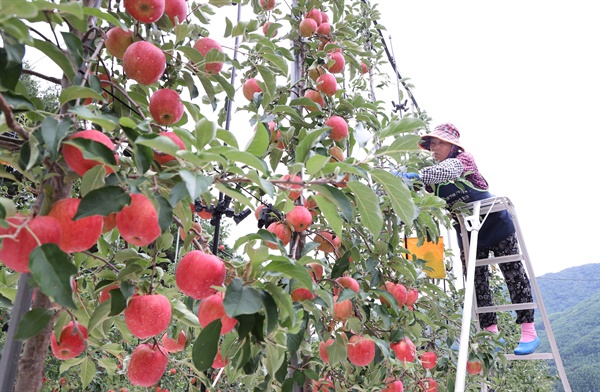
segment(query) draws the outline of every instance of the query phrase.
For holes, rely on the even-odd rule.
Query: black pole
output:
[[[17,293],[11,314],[8,331],[6,337],[5,343],[0,360],[0,391],[11,391],[13,390],[17,372],[22,343],[20,340],[15,340],[14,337],[20,322],[25,313],[29,311],[31,304],[32,290],[27,281],[30,276],[30,273],[25,273],[20,276],[18,286]]]

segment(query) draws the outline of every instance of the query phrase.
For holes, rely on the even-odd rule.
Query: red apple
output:
[[[422,386],[424,392],[437,392],[438,390],[438,386],[436,381],[432,378],[429,378],[422,380],[418,383]]]
[[[51,338],[51,347],[53,355],[60,360],[66,360],[74,358],[81,354],[84,350],[86,345],[86,341],[88,337],[88,330],[82,325],[80,323],[71,321],[63,328],[58,341],[54,333],[51,333],[50,340]]]
[[[103,217],[103,226],[102,233],[106,233],[110,231],[116,227],[116,213],[112,213],[108,215]]]
[[[258,84],[257,79],[253,78],[250,78],[244,82],[242,88],[243,94],[246,99],[250,101],[254,101],[254,94],[262,92],[262,90]]]
[[[63,144],[62,151],[63,156],[67,164],[73,171],[82,176],[91,168],[102,163],[96,160],[84,158],[81,150],[77,147],[67,144]],[[103,144],[111,150],[115,150],[115,145],[109,137],[100,131],[94,130],[83,130],[74,133],[66,139],[69,140],[79,138],[88,139]],[[113,169],[105,164],[106,173],[112,173]],[[118,156],[115,153],[115,160],[118,160]]]
[[[327,67],[328,71],[332,73],[341,73],[345,66],[345,59],[341,52],[336,51],[329,54],[326,59]]]
[[[73,220],[82,199],[70,198],[59,200],[53,204],[48,215],[57,219],[61,227],[61,238],[59,246],[64,252],[68,253],[84,251],[93,246],[97,241],[102,233],[103,223],[103,217],[99,215],[95,215],[76,220]]]
[[[297,205],[293,207],[293,208],[290,212],[286,214],[286,221],[293,227],[296,232],[301,232],[305,230],[312,224],[313,218],[311,213],[306,207]]]
[[[319,91],[315,90],[307,90],[304,95],[307,99],[308,98],[320,106],[319,108],[312,106],[306,106],[305,108],[309,111],[311,112],[317,110],[322,110],[325,104],[324,98],[323,97]]]
[[[319,214],[318,207],[316,203],[313,198],[306,198],[304,202],[304,206],[310,211],[313,216],[313,217],[318,215]]]
[[[109,54],[117,58],[122,59],[125,51],[133,42],[133,31],[123,29],[117,26],[112,28],[107,31],[106,35],[105,46]]]
[[[123,54],[123,69],[127,77],[134,80],[139,84],[148,85],[152,84],[158,81],[164,73],[166,66],[166,57],[162,50],[151,43],[144,41],[137,41],[130,45]]]
[[[351,317],[354,313],[353,305],[350,299],[343,300],[338,302],[338,295],[334,296],[333,319],[337,321],[341,321],[343,322],[347,320]]]
[[[203,299],[202,300],[198,309],[198,317],[200,324],[203,328],[216,319],[220,319],[222,324],[220,334],[223,335],[231,331],[237,323],[236,319],[228,316],[225,311],[223,304],[223,292],[218,292]]]
[[[330,74],[329,72],[318,77],[316,82],[316,86],[319,91],[329,96],[334,96],[337,91],[337,81],[334,75]]]
[[[325,121],[324,125],[331,127],[330,135],[329,136],[332,140],[336,141],[340,141],[345,139],[348,135],[348,125],[345,119],[339,116],[335,115],[329,118],[329,119]]]
[[[374,359],[375,355],[375,343],[370,338],[359,335],[353,335],[349,340],[347,350],[348,360],[353,364],[357,366],[366,366],[371,363]]]
[[[329,18],[326,12],[325,11],[321,11],[321,23],[327,23],[329,22]]]
[[[223,359],[220,347],[219,347],[216,355],[212,365],[210,366],[214,369],[218,369],[223,368],[228,364],[228,358]]]
[[[314,236],[314,241],[320,244],[317,249],[322,251],[326,253],[330,253],[339,248],[341,244],[341,239],[334,234],[330,232],[326,231],[320,231]]]
[[[134,295],[128,302],[127,306],[124,311],[124,316],[125,322],[130,332],[135,336],[141,339],[145,339],[159,334],[167,328],[170,322],[172,313],[171,303],[164,295],[158,294],[148,294],[144,295]]]
[[[321,35],[328,36],[331,34],[331,27],[329,23],[321,23],[317,28],[316,33]]]
[[[217,291],[210,286],[222,286],[224,282],[226,274],[225,264],[216,256],[204,253],[198,250],[194,250],[185,255],[178,264],[175,272],[176,284],[180,291],[196,300],[208,297]]]
[[[417,289],[415,288],[410,288],[407,293],[407,297],[405,303],[408,307],[412,307],[416,302],[418,298],[419,293]]]
[[[133,18],[143,23],[152,23],[158,21],[163,15],[165,8],[165,0],[123,0],[123,3],[126,10]]]
[[[260,215],[263,208],[265,208],[265,206],[266,205],[262,204],[258,206],[255,211],[255,214],[254,214],[257,220],[261,219],[260,218]]]
[[[285,174],[281,178],[282,184],[285,188],[290,189],[299,189],[296,191],[290,190],[288,197],[289,199],[294,200],[301,196],[303,187],[302,182],[303,184],[302,178],[296,175]]]
[[[481,373],[482,369],[482,363],[479,361],[468,361],[467,364],[467,372],[471,375],[476,375]]]
[[[131,384],[136,386],[149,387],[157,383],[165,372],[167,367],[169,354],[162,346],[149,343],[145,343],[136,347],[131,356],[127,372],[127,376]]]
[[[283,222],[273,222],[267,227],[267,231],[268,231],[276,235],[282,242],[284,246],[288,245],[291,239],[292,232],[288,224]],[[267,246],[272,249],[278,249],[278,245],[273,242],[266,242]]]
[[[422,354],[421,354],[419,358],[420,358],[422,366],[426,369],[433,369],[436,367],[437,363],[437,356],[435,352],[427,351]]]
[[[260,4],[263,9],[266,10],[273,10],[276,5],[276,4],[275,0],[260,0]]]
[[[100,293],[99,298],[99,302],[102,303],[109,299],[110,297],[110,293],[112,290],[119,289],[120,286],[119,283],[115,283],[105,287]]]
[[[407,336],[401,340],[390,344],[390,348],[395,352],[397,358],[402,362],[414,362],[416,354],[416,349],[412,341]]]
[[[405,286],[399,283],[397,284],[390,281],[385,281],[385,289],[393,295],[397,302],[399,307],[401,307],[405,304],[407,297],[407,292]],[[380,298],[383,304],[388,304],[387,300]]]
[[[401,380],[387,380],[386,383],[386,388],[382,389],[382,391],[380,392],[403,392],[404,390]]]
[[[200,222],[193,222],[193,223],[189,231],[187,233],[181,226],[179,229],[180,238],[185,241],[186,238],[188,233],[192,233],[192,236],[195,238],[202,233],[202,226]]]
[[[309,18],[305,18],[307,19],[303,19],[300,23],[299,26],[300,35],[304,37],[310,37],[314,35],[318,26],[317,22],[313,19]]]
[[[311,262],[313,263],[308,263],[307,266],[312,270],[308,273],[312,276],[313,280],[318,280],[322,279],[324,271],[323,269],[323,265],[320,264],[315,262]]]
[[[164,334],[162,340],[161,339],[162,344],[166,351],[170,353],[174,353],[182,351],[186,345],[187,339],[186,333],[182,329],[177,336],[177,340],[169,336],[169,334]]]
[[[293,302],[298,302],[306,300],[313,300],[317,296],[309,290],[310,289],[300,287],[302,288],[297,288],[291,291],[291,298]]]
[[[159,133],[160,136],[164,136],[170,138],[181,150],[185,150],[186,146],[182,140],[178,135],[171,131],[167,131]],[[167,162],[175,160],[175,156],[154,150],[154,160],[161,164],[161,165]],[[211,216],[212,218],[212,213]]]
[[[7,228],[0,227],[0,236],[14,236],[14,238],[4,237],[0,247],[0,261],[10,268],[17,272],[26,273],[30,271],[28,267],[30,254],[33,249],[42,244],[51,243],[59,244],[61,239],[61,233],[62,229],[58,220],[50,216],[38,216],[31,218],[18,214],[5,220],[11,225]]]
[[[335,340],[331,338],[326,341],[321,341],[319,345],[319,355],[322,360],[327,364],[329,364],[329,356],[327,351],[327,347],[331,346],[335,341]]]
[[[149,110],[154,120],[161,125],[169,125],[178,122],[182,117],[184,113],[184,106],[178,93],[172,89],[164,88],[158,90],[151,95],[149,102]]]
[[[205,57],[210,50],[214,49],[220,52],[223,52],[221,45],[213,39],[206,37],[201,38],[194,44],[194,48],[197,50]],[[214,62],[206,63],[203,70],[209,74],[216,74],[220,72],[223,66],[223,62],[217,61]]]
[[[263,26],[262,25],[262,30],[264,35],[269,38],[273,38],[277,36],[278,34],[278,29],[274,29],[271,33],[272,34],[268,35],[269,28],[272,23],[273,22],[265,22]]]
[[[131,194],[131,202],[129,206],[123,207],[121,211],[117,212],[116,221],[117,227],[119,232],[125,241],[133,245],[142,247],[150,244],[160,236],[161,232],[158,220],[158,214],[152,202],[144,195],[140,193]]]
[[[350,289],[358,293],[360,291],[360,287],[358,281],[355,279],[349,276],[344,276],[336,278],[336,281],[341,287]],[[338,287],[334,287],[334,294],[339,294],[342,290]]]
[[[320,10],[315,8],[308,12],[305,17],[308,18],[315,20],[315,21],[319,26],[322,22],[322,14]]]
[[[165,0],[165,8],[164,12],[170,19],[172,24],[174,25],[178,23],[180,24],[186,19],[187,13],[187,7],[186,0]],[[177,16],[177,22],[175,19]]]
[[[363,62],[361,62],[361,74],[365,74],[369,72],[367,65]]]

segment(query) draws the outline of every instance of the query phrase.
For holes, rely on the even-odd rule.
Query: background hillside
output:
[[[542,275],[537,278],[544,304],[547,310],[560,353],[573,392],[600,392],[600,334],[600,264],[596,263],[566,269],[560,272]],[[550,348],[546,336],[541,317],[536,313],[536,326],[543,343],[537,352],[549,352]],[[563,391],[562,385],[558,382],[554,391]],[[550,366],[554,369],[554,362],[549,362]]]

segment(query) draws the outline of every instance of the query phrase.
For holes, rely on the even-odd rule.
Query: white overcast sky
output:
[[[462,144],[474,154],[480,169],[496,195],[509,197],[515,205],[536,276],[574,266],[600,262],[595,246],[599,217],[596,190],[600,136],[600,53],[598,49],[600,2],[595,0],[558,1],[554,0],[460,1],[435,0],[409,1],[378,0],[382,17],[378,22],[387,28],[383,33],[386,42],[393,49],[400,74],[415,86],[412,91],[420,107],[432,117],[432,126],[445,122],[454,123],[460,131]],[[45,70],[44,61],[29,47],[27,56],[38,70]],[[251,216],[239,226],[240,236],[256,228],[256,221]],[[237,15],[236,7],[226,7],[218,11],[235,23]],[[392,89],[376,97],[397,101],[397,93]],[[224,30],[216,28],[210,34],[217,40]],[[247,20],[252,16],[244,11],[242,19]],[[248,135],[245,130],[239,136],[242,140]],[[381,70],[393,74],[390,66]],[[234,46],[230,38],[224,45]],[[213,22],[224,21],[215,15]]]

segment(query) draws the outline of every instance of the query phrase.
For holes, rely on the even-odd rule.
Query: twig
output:
[[[22,72],[29,75],[35,76],[50,82],[60,85],[61,83],[61,79],[45,75],[29,69],[23,69]]]
[[[29,135],[19,123],[15,119],[14,114],[11,107],[5,100],[1,92],[0,94],[0,109],[4,113],[7,126],[13,131],[19,135],[22,139],[27,140],[29,139]]]

